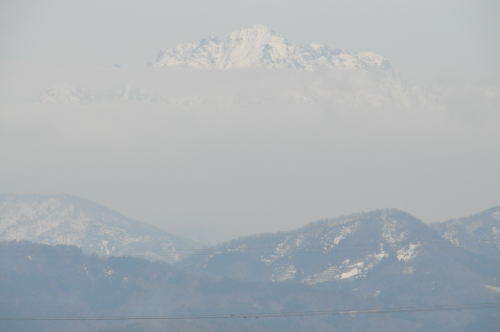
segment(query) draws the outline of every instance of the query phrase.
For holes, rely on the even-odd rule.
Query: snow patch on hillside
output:
[[[500,286],[486,285],[484,286],[491,291],[496,293],[500,293]]]
[[[418,252],[418,249],[423,245],[419,242],[415,243],[411,243],[408,245],[404,247],[397,250],[397,258],[398,260],[406,263],[412,260],[417,256]]]
[[[353,261],[350,259],[346,259],[339,265],[333,265],[322,271],[306,277],[304,278],[303,282],[307,284],[312,285],[325,282],[355,278],[366,277],[369,271],[373,269],[377,265],[385,258],[390,255],[384,249],[382,244],[379,251],[368,255],[364,259]]]
[[[292,264],[290,264],[283,269],[272,274],[271,279],[274,282],[280,282],[294,279],[297,272],[297,268]]]
[[[273,252],[270,256],[261,258],[262,261],[267,264],[271,264],[281,258],[285,256],[293,250],[299,248],[302,244],[304,240],[304,236],[302,235],[292,237],[288,237],[283,241],[277,244],[277,245]]]

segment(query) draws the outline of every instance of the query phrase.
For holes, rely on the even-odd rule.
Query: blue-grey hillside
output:
[[[500,261],[500,205],[470,216],[431,224],[432,227],[445,239],[455,246],[463,248],[476,253],[490,257]]]
[[[428,297],[440,302],[446,299],[455,301],[471,299],[471,290],[495,293],[498,289],[499,267],[487,258],[454,246],[442,238],[427,225],[409,214],[398,210],[380,210],[371,212],[355,214],[343,217],[315,222],[293,231],[244,237],[214,247],[180,262],[188,269],[218,277],[249,281],[262,281],[278,283],[295,283],[349,288],[354,293],[359,293],[366,297],[378,297],[395,302]]]
[[[81,248],[87,253],[110,256],[132,256],[168,262],[175,262],[182,258],[194,245],[191,241],[178,237],[154,227],[126,217],[118,213],[93,202],[69,195],[22,195],[2,194],[0,198],[0,241],[29,241],[53,245],[73,245]]]
[[[491,283],[492,279],[487,276],[480,277],[463,268],[444,275],[450,285],[435,282],[433,270],[442,271],[453,266],[449,259],[440,262],[442,266],[430,266],[416,279],[407,279],[393,271],[387,271],[387,287],[380,292],[368,292],[366,288],[340,282],[321,283],[310,285],[299,283],[244,282],[227,279],[217,280],[188,274],[169,264],[128,257],[102,257],[84,255],[79,248],[68,246],[52,246],[23,242],[0,243],[0,312],[2,317],[48,317],[103,316],[124,317],[128,316],[189,315],[246,313],[247,319],[198,319],[155,321],[56,321],[18,321],[0,320],[0,331],[21,332],[105,331],[109,332],[166,331],[214,332],[265,331],[285,331],[289,332],[312,331],[418,331],[497,331],[499,319],[495,308],[460,311],[398,312],[378,314],[351,315],[332,315],[305,317],[267,318],[255,319],[252,314],[280,312],[302,312],[373,308],[428,307],[444,304],[499,302],[500,295],[481,286],[480,283]],[[456,288],[460,281],[462,287]]]

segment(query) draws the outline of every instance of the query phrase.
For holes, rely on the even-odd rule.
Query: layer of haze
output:
[[[500,204],[500,101],[497,2],[491,1],[319,1],[185,2],[153,1],[20,1],[3,1],[0,5],[0,187],[2,192],[29,193],[69,193],[97,201],[129,216],[158,225],[170,232],[209,242],[252,233],[289,229],[320,218],[385,207],[402,208],[429,222],[464,215]],[[296,43],[319,42],[348,49],[376,51],[389,59],[399,75],[383,77],[341,72],[319,73],[247,71],[237,72],[195,72],[154,69],[139,65],[153,60],[159,49],[210,35],[223,36],[232,30],[263,22]],[[137,64],[120,69],[112,68],[112,63]],[[400,77],[412,77],[421,81],[408,81]]]

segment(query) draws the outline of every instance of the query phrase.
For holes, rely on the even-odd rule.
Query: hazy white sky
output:
[[[423,0],[419,1],[407,0],[254,0],[250,1],[220,0],[207,1],[197,0],[170,1],[160,0],[45,0],[2,0],[0,4],[0,58],[32,61],[100,63],[143,63],[153,60],[159,50],[183,41],[197,40],[208,35],[222,36],[236,29],[258,23],[266,24],[295,43],[318,42],[353,50],[370,50],[386,56],[395,67],[409,75],[423,72],[429,75],[481,75],[498,75],[500,52],[499,38],[500,30],[500,3],[495,0]]]
[[[257,232],[291,229],[316,219],[364,210],[388,207],[402,208],[429,222],[470,213],[500,203],[500,114],[500,87],[498,1],[406,1],[402,0],[340,1],[144,1],[115,0],[99,1],[4,1],[0,4],[0,191],[24,193],[70,193],[103,203],[124,213],[177,233],[213,240]],[[222,36],[233,30],[257,23],[266,24],[295,43],[318,42],[345,49],[374,51],[388,58],[401,76],[422,79],[423,99],[406,108],[391,99],[393,91],[373,81],[361,82],[347,76],[315,77],[298,73],[273,76],[245,76],[218,74],[164,74],[101,69],[113,63],[144,64],[154,59],[160,49],[211,35]],[[12,98],[16,95],[32,99],[45,89],[62,82],[92,89],[119,89],[128,83],[167,95],[171,102],[156,104],[122,102],[79,105],[48,105]],[[305,92],[307,97],[321,99],[312,105],[288,102],[289,93]],[[371,107],[370,101],[382,98],[381,107]],[[439,105],[425,104],[439,94]],[[357,101],[348,107],[338,101],[342,99]],[[186,109],[185,100],[195,103]]]

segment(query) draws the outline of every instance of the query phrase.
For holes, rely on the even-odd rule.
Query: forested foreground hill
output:
[[[443,311],[435,310],[438,305],[500,302],[500,296],[487,286],[493,284],[496,272],[487,273],[455,271],[446,276],[451,286],[467,285],[460,289],[453,289],[424,276],[418,284],[414,278],[388,279],[386,286],[377,281],[373,284],[385,289],[369,291],[370,278],[328,282],[311,285],[294,282],[264,282],[236,281],[224,278],[216,279],[201,275],[191,275],[175,266],[136,258],[86,256],[79,248],[68,246],[52,246],[22,242],[8,242],[0,245],[1,268],[0,273],[0,331],[239,331],[403,331],[495,331],[500,320],[498,308]],[[67,321],[5,320],[9,318],[23,317],[27,319],[54,317],[121,318],[159,315],[170,317],[182,315],[192,319],[166,320]],[[409,306],[431,309],[425,312],[398,312],[340,315],[331,315],[345,309],[400,308]],[[293,312],[305,315],[300,317],[266,317],[261,314]],[[321,309],[333,313],[323,316],[310,316]],[[229,314],[245,314],[236,317]]]

